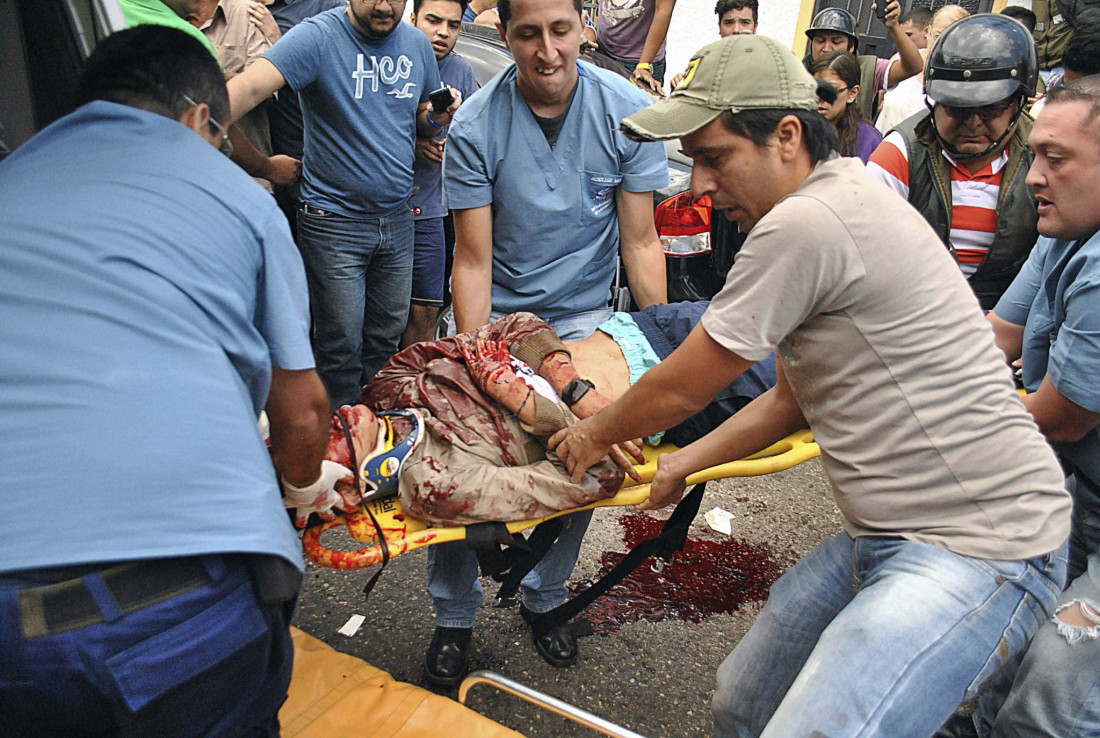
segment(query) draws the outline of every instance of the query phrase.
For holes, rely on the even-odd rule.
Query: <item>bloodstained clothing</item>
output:
[[[473,350],[477,339],[507,340],[511,354],[537,370],[547,354],[566,349],[546,323],[530,313],[514,313],[472,332],[414,345],[395,355],[364,389],[359,401],[378,411],[405,408],[419,408],[425,424],[425,438],[406,460],[401,472],[399,499],[408,513],[436,525],[460,525],[488,520],[501,521],[528,520],[611,497],[619,490],[625,474],[607,458],[589,470],[580,484],[570,483],[568,471],[546,447],[546,438],[577,419],[562,402],[555,402],[535,392],[529,396],[537,411],[534,427],[523,424],[496,401],[484,393],[469,374],[462,353],[463,345]]]

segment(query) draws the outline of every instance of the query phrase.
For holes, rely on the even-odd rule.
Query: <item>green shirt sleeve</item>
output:
[[[180,17],[170,8],[159,0],[118,0],[129,27],[133,27],[144,24],[160,25],[177,29],[186,32],[201,42],[217,61],[217,52],[211,43],[202,32]]]

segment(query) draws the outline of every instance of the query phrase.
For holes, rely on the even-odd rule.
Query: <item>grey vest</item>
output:
[[[997,227],[994,239],[983,261],[968,279],[984,310],[991,310],[1020,269],[1038,238],[1036,200],[1024,181],[1034,155],[1024,146],[1034,122],[1024,113],[1019,120],[1008,146],[1009,160],[1004,169],[997,207]],[[894,129],[903,135],[908,152],[909,172],[909,202],[923,215],[957,259],[957,255],[950,241],[952,204],[950,181],[950,168],[932,125],[930,113],[923,113],[909,118]]]
[[[874,88],[875,71],[878,57],[869,55],[862,55],[857,57],[860,70],[860,92],[857,97],[857,101],[864,119],[873,124],[878,112],[878,96]]]

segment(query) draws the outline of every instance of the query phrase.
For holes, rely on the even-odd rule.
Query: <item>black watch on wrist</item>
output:
[[[594,383],[586,379],[580,378],[576,378],[569,382],[561,393],[562,400],[570,407],[578,403],[589,390],[595,388]]]

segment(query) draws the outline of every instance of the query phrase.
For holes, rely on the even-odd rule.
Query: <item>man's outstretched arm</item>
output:
[[[233,150],[232,161],[251,176],[265,179],[275,184],[288,185],[298,181],[301,174],[301,161],[286,155],[278,154],[269,157],[255,147],[235,123],[227,131]]]
[[[653,480],[649,499],[638,507],[643,510],[655,509],[678,501],[686,486],[685,479],[692,473],[747,456],[760,450],[806,426],[806,421],[786,380],[781,362],[776,362],[777,384],[746,406],[709,434],[677,451],[660,457],[658,471]]]
[[[228,120],[222,122],[227,128],[227,132],[234,149],[233,161],[252,176],[266,179],[277,184],[292,184],[300,178],[301,166],[299,161],[289,156],[279,155],[268,157],[254,147],[236,125],[238,120],[262,102],[268,99],[286,84],[283,76],[275,65],[264,58],[259,58],[243,71],[227,81],[230,105],[230,114]]]
[[[223,122],[228,126],[235,123],[259,104],[273,95],[285,85],[286,81],[279,69],[271,62],[265,58],[260,58],[250,65],[246,70],[230,79],[227,83],[231,113],[228,121]]]

